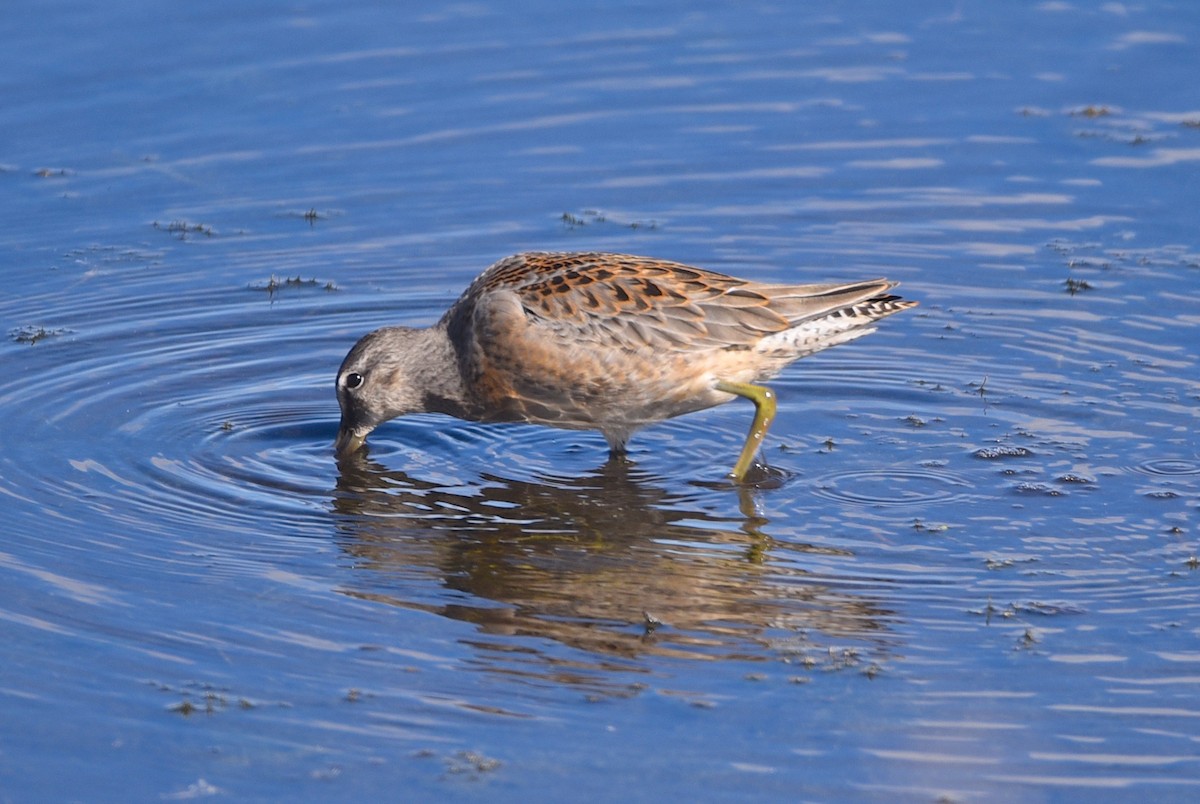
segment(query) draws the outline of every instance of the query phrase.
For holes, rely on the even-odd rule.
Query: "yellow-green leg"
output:
[[[737,482],[742,482],[754,461],[755,456],[776,414],[775,394],[770,388],[744,383],[731,382],[722,380],[715,385],[717,390],[746,398],[752,401],[757,409],[740,455],[730,475]]]

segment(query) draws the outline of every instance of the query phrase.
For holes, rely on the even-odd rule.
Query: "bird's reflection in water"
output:
[[[800,552],[836,552],[807,545],[774,543],[762,530],[769,523],[753,514],[749,496],[743,497],[741,517],[721,519],[686,507],[689,498],[659,487],[624,459],[613,459],[593,472],[570,478],[533,482],[485,476],[469,487],[453,487],[421,480],[357,454],[343,460],[333,502],[342,548],[355,559],[360,581],[347,595],[427,611],[476,624],[481,635],[474,643],[480,660],[493,669],[579,682],[601,668],[642,669],[635,659],[650,654],[712,659],[781,657],[807,663],[837,641],[851,640],[864,651],[887,651],[886,621],[893,615],[872,599],[808,575]],[[583,656],[526,640],[488,639],[488,634],[544,638],[586,652]]]

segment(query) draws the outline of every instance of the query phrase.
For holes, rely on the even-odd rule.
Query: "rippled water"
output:
[[[933,800],[1193,799],[1199,792],[1200,655],[1196,517],[1200,496],[1200,257],[1194,208],[1200,120],[1194,77],[1200,13],[1187,4],[905,4],[523,6],[521,15],[491,3],[382,10],[365,3],[255,9],[225,2],[170,10],[125,0],[99,8],[19,3],[0,19],[6,62],[0,148],[0,363],[0,635],[0,801],[85,800],[454,798]],[[335,463],[333,373],[356,337],[383,323],[429,324],[480,269],[506,254],[530,248],[622,250],[689,262],[770,282],[892,277],[921,307],[885,321],[873,336],[802,361],[776,382],[781,408],[764,453],[776,481],[741,491],[724,483],[751,414],[738,402],[639,432],[628,461],[609,461],[599,435],[416,417],[382,426],[366,456]]]

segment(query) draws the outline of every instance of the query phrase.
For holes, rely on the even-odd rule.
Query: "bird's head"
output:
[[[341,413],[340,424],[334,447],[338,456],[343,457],[357,451],[377,426],[395,417],[422,410],[422,394],[411,380],[423,357],[418,346],[421,331],[405,327],[389,327],[376,330],[362,337],[348,353],[337,374],[336,391]]]

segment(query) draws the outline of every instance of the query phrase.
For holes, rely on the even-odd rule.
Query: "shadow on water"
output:
[[[849,551],[773,540],[766,531],[770,523],[753,513],[753,490],[739,489],[741,516],[724,518],[683,508],[686,498],[661,488],[629,461],[614,459],[587,474],[545,482],[486,477],[468,489],[454,489],[424,481],[358,454],[342,462],[333,501],[339,545],[362,571],[360,584],[344,593],[363,599],[427,611],[476,625],[480,634],[539,638],[588,653],[590,658],[563,657],[551,646],[512,642],[475,642],[481,656],[515,651],[538,656],[552,667],[522,670],[563,680],[564,666],[606,668],[648,655],[758,661],[774,657],[809,668],[837,661],[849,666],[876,660],[887,652],[890,611],[878,600],[813,577],[802,562],[806,552],[851,557]],[[443,591],[439,601],[414,598],[413,575],[431,577]],[[829,638],[856,644],[835,657]]]

